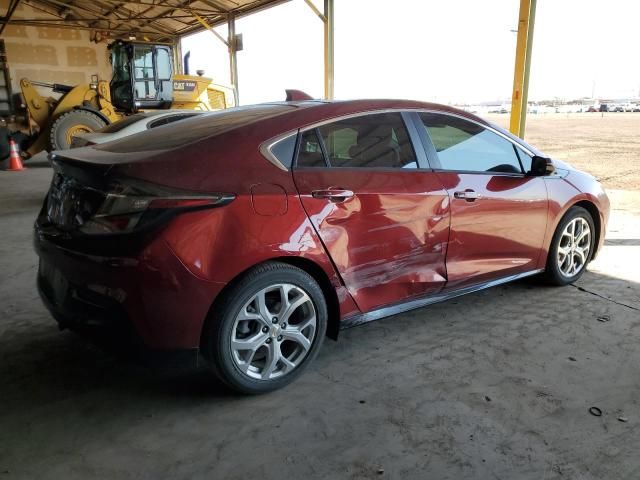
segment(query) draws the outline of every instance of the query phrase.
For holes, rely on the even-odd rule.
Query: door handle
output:
[[[469,202],[472,202],[476,200],[481,198],[480,194],[470,189],[468,189],[464,191],[458,191],[454,192],[454,197],[458,199],[463,199]]]
[[[349,190],[341,189],[325,189],[323,190],[315,190],[311,192],[313,197],[313,198],[326,199],[332,202],[337,203],[343,202],[349,198],[351,198],[354,196],[354,192]]]

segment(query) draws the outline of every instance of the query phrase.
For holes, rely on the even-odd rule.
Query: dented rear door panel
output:
[[[303,205],[352,297],[363,312],[421,295],[436,293],[442,289],[446,280],[445,258],[449,231],[450,214],[448,194],[434,173],[423,170],[408,171],[395,169],[377,170],[341,168],[301,168],[294,171],[295,182]],[[353,196],[342,201],[334,201],[324,198],[315,198],[312,192],[327,189],[343,189],[353,192]]]

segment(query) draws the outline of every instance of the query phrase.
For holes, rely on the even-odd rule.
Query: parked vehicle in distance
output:
[[[43,300],[61,327],[81,329],[87,322],[129,326],[147,349],[166,351],[201,352],[220,378],[232,388],[248,394],[279,389],[300,375],[317,354],[325,335],[336,339],[340,330],[531,275],[542,275],[555,286],[575,283],[602,246],[609,213],[609,200],[598,180],[542,153],[510,133],[470,113],[438,104],[397,100],[360,100],[356,101],[294,101],[241,107],[202,115],[112,142],[51,154],[55,175],[35,227],[34,244],[39,257],[38,288]]]
[[[160,110],[137,113],[122,119],[94,132],[79,134],[73,137],[71,143],[71,148],[78,148],[103,143],[125,137],[150,129],[165,125],[201,114],[206,112],[197,110]]]
[[[590,106],[584,111],[589,112],[598,112],[599,110],[594,106]]]
[[[640,104],[634,104],[632,108],[632,112],[640,112]]]

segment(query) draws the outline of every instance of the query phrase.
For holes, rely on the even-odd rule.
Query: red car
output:
[[[238,391],[256,393],[276,389],[294,380],[315,357],[325,336],[336,338],[340,328],[356,325],[538,273],[559,286],[576,281],[602,246],[609,209],[608,198],[597,180],[558,161],[547,159],[532,146],[476,116],[444,106],[413,101],[369,100],[340,102],[300,101],[256,105],[207,114],[101,145],[51,154],[55,177],[35,226],[35,245],[40,258],[38,283],[42,298],[62,327],[79,328],[86,324],[129,325],[147,349],[192,352],[194,361],[201,352],[222,380]]]

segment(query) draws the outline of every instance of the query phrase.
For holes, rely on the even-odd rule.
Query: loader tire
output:
[[[59,116],[52,125],[50,131],[50,151],[70,149],[73,136],[80,134],[93,132],[106,126],[107,122],[97,114],[86,110],[78,110],[69,111]]]

